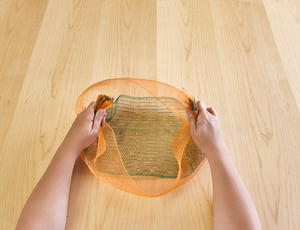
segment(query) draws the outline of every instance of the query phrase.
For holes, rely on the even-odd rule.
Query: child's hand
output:
[[[99,128],[103,126],[105,122],[106,111],[102,109],[98,110],[95,115],[94,110],[95,102],[91,102],[88,107],[83,110],[77,117],[73,123],[71,127],[64,140],[64,144],[75,151],[77,155],[78,154],[88,147],[97,139]]]
[[[215,110],[212,108],[207,108],[206,110],[204,103],[199,101],[196,103],[198,110],[198,115],[194,112],[190,111],[187,113],[189,118],[190,126],[190,132],[193,139],[196,145],[206,154],[208,158],[213,154],[219,152],[220,148],[225,147],[218,118],[217,118]]]

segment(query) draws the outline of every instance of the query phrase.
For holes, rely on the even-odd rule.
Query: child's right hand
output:
[[[66,136],[63,143],[74,150],[77,155],[86,148],[90,146],[98,137],[99,130],[100,126],[101,128],[105,123],[106,110],[101,109],[94,113],[95,102],[91,102],[88,107],[84,109],[81,113],[79,113],[77,117],[73,123],[72,126]]]
[[[197,101],[196,106],[197,104],[198,114],[192,111],[188,111],[188,117],[190,124],[190,133],[195,143],[207,156],[209,158],[214,155],[219,153],[221,149],[224,149],[225,145],[221,132],[219,121],[215,111],[213,108],[206,108],[203,102]]]

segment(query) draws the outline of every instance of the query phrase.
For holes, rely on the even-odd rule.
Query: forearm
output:
[[[226,146],[220,148],[208,158],[210,164],[213,182],[214,206],[214,229],[218,230],[223,229],[237,229],[252,230],[261,229],[256,210],[249,195],[245,186],[240,178],[228,156]]]
[[[68,198],[73,168],[76,160],[76,155],[73,150],[63,143],[59,148],[49,166],[30,196],[23,210],[17,225],[17,229],[64,229],[65,225],[68,202]]]

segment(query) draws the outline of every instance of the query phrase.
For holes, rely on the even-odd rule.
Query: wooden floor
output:
[[[0,229],[14,229],[23,204],[44,171],[75,117],[74,104],[79,93],[92,83],[108,78],[119,77],[133,77],[153,79],[169,83],[203,100],[217,109],[232,158],[251,194],[258,210],[264,230],[300,229],[300,11],[300,1],[296,0],[76,0],[0,0],[0,9]],[[157,198],[138,197],[115,189],[96,179],[82,162],[77,161],[72,184],[67,229],[173,229],[212,229],[212,188],[209,168],[207,164],[192,181],[167,195]]]

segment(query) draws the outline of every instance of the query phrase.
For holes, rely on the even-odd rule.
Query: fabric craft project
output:
[[[150,197],[162,195],[175,189],[190,180],[199,170],[206,159],[204,154],[195,145],[190,135],[189,124],[186,113],[187,109],[197,112],[194,100],[182,91],[168,84],[152,80],[129,78],[115,78],[101,81],[92,85],[82,92],[76,103],[76,110],[77,114],[92,101],[96,101],[95,112],[99,109],[106,109],[106,124],[100,129],[97,141],[91,146],[81,153],[81,157],[93,174],[98,178],[114,187],[133,194]]]

